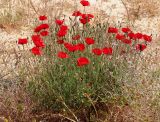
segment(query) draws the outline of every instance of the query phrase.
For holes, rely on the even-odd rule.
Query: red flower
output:
[[[140,33],[136,33],[135,36],[137,39],[142,39],[143,35]]]
[[[118,33],[118,29],[117,28],[109,27],[108,29],[108,33]]]
[[[41,26],[37,26],[34,30],[34,32],[38,32],[42,30],[42,27]]]
[[[84,25],[88,23],[89,22],[91,21],[88,19],[81,18],[79,19],[82,24]]]
[[[103,53],[104,54],[108,55],[112,55],[113,51],[111,47],[106,47],[102,49]]]
[[[85,45],[81,43],[76,45],[77,46],[77,50],[82,51],[86,50],[85,49]]]
[[[143,44],[137,44],[136,46],[136,50],[141,51],[142,51],[147,48],[147,46]]]
[[[122,28],[122,30],[124,33],[128,33],[132,31],[128,28]]]
[[[42,29],[48,29],[49,27],[49,25],[47,24],[41,24],[39,27]]]
[[[133,33],[129,33],[128,35],[130,38],[131,39],[136,39],[136,35]]]
[[[69,50],[67,51],[74,52],[78,50],[78,47],[75,45],[73,45],[67,48]]]
[[[121,40],[122,40],[126,37],[124,35],[118,34],[116,35],[116,39]]]
[[[57,34],[58,37],[62,37],[66,35],[67,33],[67,31],[63,30],[59,30]]]
[[[87,14],[88,18],[90,19],[94,18],[94,15],[92,14]]]
[[[72,52],[79,50],[78,49],[76,45],[73,45],[69,43],[64,43],[65,48],[69,51]]]
[[[40,47],[44,48],[45,46],[45,45],[41,37],[39,36],[41,35],[32,35],[32,37],[31,37],[33,41],[33,43],[34,43],[36,47]]]
[[[89,45],[96,43],[94,42],[96,41],[91,38],[85,38],[85,42]]]
[[[38,47],[33,47],[31,50],[31,52],[35,55],[42,55],[42,52],[40,48]]]
[[[44,21],[42,20],[47,20],[47,18],[44,14],[43,16],[39,16],[39,20]]]
[[[129,39],[125,39],[121,41],[126,44],[131,44],[133,42]]]
[[[47,24],[42,24],[40,25],[42,29],[48,29],[49,27],[49,25]]]
[[[89,1],[85,0],[81,0],[81,2],[80,3],[84,6],[90,6],[90,5]]]
[[[57,34],[58,37],[62,37],[66,35],[68,30],[68,27],[64,25],[61,25],[59,30]]]
[[[71,47],[73,45],[67,42],[64,43],[65,48]]]
[[[81,17],[85,19],[90,19],[94,18],[94,15],[90,14],[81,14]]]
[[[64,40],[57,40],[58,45],[59,44],[63,44],[64,42]]]
[[[27,38],[22,38],[24,39],[20,39],[18,40],[18,44],[24,45],[22,44],[27,44],[28,42]]]
[[[56,24],[58,25],[62,25],[64,22],[64,20],[57,20],[59,19],[55,20]]]
[[[60,28],[60,30],[64,30],[64,31],[68,30],[68,26],[64,25],[61,25]]]
[[[40,32],[40,35],[43,36],[48,36],[49,34],[49,32],[47,31],[44,31]]]
[[[94,48],[93,50],[92,48],[92,52],[96,55],[100,56],[102,54],[102,50],[98,48]]]
[[[90,22],[90,19],[94,18],[94,15],[90,14],[81,14],[81,18],[79,19],[82,24],[86,24],[86,23]]]
[[[152,41],[152,37],[147,35],[143,35],[144,40],[148,42],[151,42]]]
[[[74,11],[72,15],[73,16],[81,16],[81,12],[79,11]]]
[[[69,58],[68,54],[64,52],[58,52],[57,56],[60,58]]]
[[[86,58],[85,57],[81,57],[77,59],[77,65],[79,66],[83,66],[89,64],[90,61]]]
[[[48,29],[49,27],[49,25],[47,24],[42,24],[38,26],[37,26],[34,31],[35,32],[39,32],[43,29]]]
[[[80,39],[80,35],[76,35],[71,38],[74,40],[79,40]]]

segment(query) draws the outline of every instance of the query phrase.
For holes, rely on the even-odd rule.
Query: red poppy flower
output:
[[[49,25],[47,24],[42,24],[38,27],[41,27],[41,29],[48,29],[49,27]]]
[[[80,35],[76,35],[71,38],[74,40],[79,40],[80,39]]]
[[[131,44],[133,42],[129,39],[125,39],[121,41],[126,44]]]
[[[85,0],[81,0],[81,2],[80,3],[84,6],[90,6],[90,5],[89,1]]]
[[[49,25],[47,24],[42,24],[40,25],[42,29],[48,29],[49,27]]]
[[[77,66],[83,66],[89,64],[91,62],[85,57],[81,57],[77,59]]]
[[[136,33],[135,36],[137,39],[142,39],[143,37],[144,36],[140,33]]]
[[[122,32],[127,33],[131,32],[132,31],[128,28],[122,28]]]
[[[81,43],[80,43],[75,46],[77,46],[77,50],[82,51],[86,50],[85,49],[85,45]]]
[[[103,53],[104,54],[108,55],[112,55],[113,51],[114,50],[110,47],[106,47],[102,49]]]
[[[81,18],[79,19],[82,24],[84,25],[88,23],[89,21],[90,23],[90,19],[87,19]]]
[[[64,43],[65,48],[69,51],[72,52],[79,50],[78,49],[76,45],[72,45],[72,44],[65,42],[67,43]]]
[[[60,20],[59,19],[55,20],[55,23],[58,25],[62,25],[64,22],[64,20]]]
[[[124,35],[118,34],[116,35],[116,39],[121,40],[122,40],[126,37]]]
[[[79,11],[74,11],[72,15],[73,16],[81,16],[81,12]]]
[[[141,51],[142,51],[147,48],[147,46],[143,44],[137,44],[136,46],[136,50]]]
[[[117,28],[109,27],[108,29],[108,33],[118,33],[118,29]]]
[[[34,31],[35,32],[39,32],[43,29],[48,29],[49,27],[49,25],[47,24],[42,24],[38,26],[37,26]]]
[[[68,54],[64,52],[58,52],[57,56],[60,58],[64,58],[62,59],[66,58],[69,58]]]
[[[48,36],[49,34],[49,32],[47,31],[44,31],[40,32],[40,35],[43,36]]]
[[[90,22],[90,19],[94,18],[94,15],[90,14],[81,14],[81,18],[79,19],[82,24],[86,24],[86,23]]]
[[[64,43],[65,48],[67,48],[73,45],[67,42]]]
[[[57,34],[58,37],[62,37],[66,35],[67,33],[67,31],[63,30],[59,30]]]
[[[94,48],[93,50],[92,48],[92,52],[96,55],[100,56],[102,54],[102,50],[98,48]]]
[[[44,14],[43,16],[39,16],[39,20],[44,21],[42,20],[47,20],[47,18]]]
[[[90,14],[81,14],[81,17],[85,19],[90,19],[94,18],[94,15]]]
[[[24,45],[22,44],[27,44],[28,42],[27,38],[22,38],[24,39],[20,38],[22,39],[18,39],[18,44]]]
[[[95,42],[95,40],[91,38],[85,38],[85,42],[89,45],[96,43]]]
[[[136,39],[136,35],[133,33],[129,33],[128,35],[130,38],[131,39]]]
[[[145,34],[146,35],[143,35],[144,40],[148,42],[151,42],[152,41],[152,37]]]
[[[42,55],[42,52],[40,48],[38,47],[33,47],[31,50],[31,52],[35,55]]]
[[[74,52],[78,50],[78,47],[75,45],[71,45],[73,46],[69,46],[67,49],[69,50],[67,51]]]
[[[58,45],[59,44],[63,44],[64,42],[64,40],[57,40]]]
[[[45,46],[45,45],[41,37],[39,36],[41,35],[32,35],[32,37],[31,37],[33,41],[33,43],[34,43],[36,47],[40,47],[44,48]]]
[[[34,30],[34,32],[39,32],[43,29],[42,28],[41,26],[37,26]]]
[[[58,37],[62,37],[66,35],[67,33],[68,27],[65,25],[61,25],[59,30],[57,34]]]
[[[94,15],[92,14],[87,14],[88,18],[90,19],[94,18]]]
[[[64,25],[61,25],[60,28],[60,30],[67,31],[68,30],[68,26]]]

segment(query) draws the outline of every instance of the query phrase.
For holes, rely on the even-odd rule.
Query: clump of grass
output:
[[[92,110],[90,109],[97,104],[99,104],[103,101],[108,101],[106,100],[112,101],[113,99],[117,99],[117,97],[123,95],[120,86],[120,82],[122,82],[117,79],[121,79],[123,72],[120,72],[125,65],[120,65],[122,61],[115,61],[117,64],[113,64],[109,59],[102,56],[97,57],[89,53],[91,51],[90,47],[86,50],[84,55],[88,57],[91,62],[88,66],[82,67],[76,67],[76,60],[79,56],[83,56],[83,53],[69,53],[73,57],[65,60],[56,58],[56,53],[63,48],[62,48],[56,44],[56,37],[54,34],[58,33],[54,30],[52,30],[53,35],[50,38],[46,40],[48,47],[46,47],[46,51],[44,55],[38,59],[42,64],[42,69],[39,70],[40,74],[34,77],[32,82],[29,83],[29,90],[32,94],[34,99],[37,100],[40,104],[38,108],[42,110],[46,108],[47,109],[60,111],[64,109],[69,110],[68,108],[74,109],[75,114],[77,108],[79,113],[81,111],[84,109],[87,113]],[[100,31],[103,36],[107,35],[105,34],[106,27],[99,24],[97,27],[92,27],[88,30],[94,31]],[[87,36],[87,33],[82,31],[77,33]],[[70,34],[74,33],[74,28],[71,29]],[[71,36],[65,38],[65,40],[70,40]],[[100,32],[95,38],[101,37]],[[101,46],[103,45],[103,38],[101,38]],[[106,60],[106,62],[101,62],[101,60]],[[94,28],[97,28],[97,30],[94,30]],[[118,64],[119,68],[116,68]],[[56,29],[57,27],[52,28]],[[53,56],[52,54],[53,51]]]

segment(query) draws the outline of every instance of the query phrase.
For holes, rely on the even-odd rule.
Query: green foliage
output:
[[[90,52],[93,47],[102,47],[104,45],[113,41],[113,37],[109,38],[106,35],[106,31],[108,24],[105,24],[98,24],[94,26],[87,25],[85,29],[84,28],[72,27],[69,33],[65,38],[68,42],[72,42],[71,38],[74,33],[79,34],[83,37],[92,37],[96,40],[96,44],[92,46],[87,47],[87,49],[83,52],[68,52],[71,57],[67,59],[59,59],[55,54],[60,50],[65,50],[63,47],[56,44],[56,40],[57,26],[52,25],[51,29],[51,33],[52,33],[51,37],[47,37],[45,41],[47,45],[45,49],[44,55],[38,59],[42,67],[39,70],[39,74],[30,82],[29,86],[29,90],[32,94],[34,99],[39,102],[40,106],[44,108],[55,110],[61,110],[66,108],[62,105],[62,101],[66,103],[70,108],[77,109],[90,107],[94,104],[105,102],[111,103],[115,100],[121,98],[123,99],[118,103],[122,103],[126,101],[124,96],[122,95],[123,89],[122,87],[125,76],[129,69],[128,70],[129,63],[117,54],[113,54],[113,56],[105,55],[97,56]],[[76,64],[76,59],[80,56],[85,56],[89,57],[90,64],[79,68]],[[119,50],[116,46],[115,50]],[[78,41],[85,41],[82,39]]]

